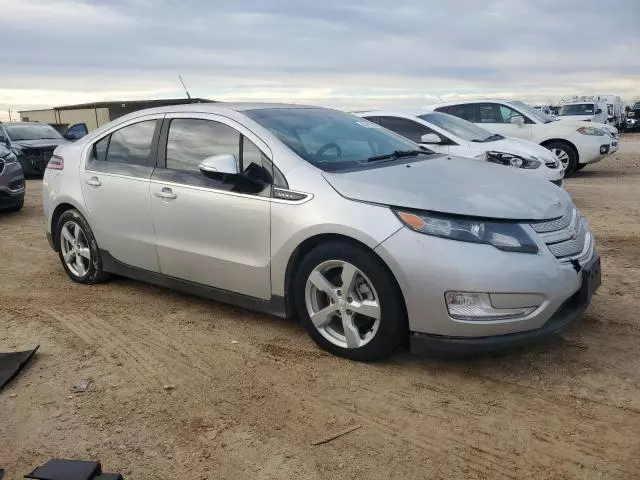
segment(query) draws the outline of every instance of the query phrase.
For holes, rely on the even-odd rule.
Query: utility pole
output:
[[[11,110],[10,106],[8,110],[9,118],[9,122],[12,122]]]

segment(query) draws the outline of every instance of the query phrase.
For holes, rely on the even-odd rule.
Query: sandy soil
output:
[[[44,236],[39,181],[29,181],[26,206],[20,214],[0,216],[0,351],[12,351],[42,345],[36,359],[0,395],[0,466],[14,480],[51,457],[99,459],[108,470],[123,472],[128,479],[368,478],[494,478],[640,479],[640,275],[640,135],[627,135],[620,152],[569,180],[567,188],[594,228],[603,260],[603,285],[583,320],[557,339],[543,345],[479,358],[450,360],[415,357],[403,352],[380,364],[358,364],[330,356],[317,349],[298,324],[122,279],[89,288],[69,282]],[[312,441],[357,423],[363,427],[324,445],[311,446]],[[74,395],[69,388],[84,378],[94,379],[88,392]]]

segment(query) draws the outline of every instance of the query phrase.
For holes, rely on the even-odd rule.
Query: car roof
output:
[[[155,107],[147,109],[139,110],[133,113],[139,114],[143,111],[145,114],[158,113],[188,112],[193,113],[197,112],[204,113],[221,113],[225,111],[234,111],[238,112],[254,110],[271,109],[322,109],[323,107],[296,104],[276,103],[254,102],[217,102],[215,103],[192,103]]]

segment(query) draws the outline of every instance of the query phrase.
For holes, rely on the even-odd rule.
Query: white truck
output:
[[[618,129],[623,129],[625,126],[625,117],[624,104],[620,96],[612,94],[601,94],[597,95],[575,97],[568,101],[563,103],[559,113],[560,118],[564,117],[568,119],[576,120],[580,119],[588,121],[603,123],[614,126]],[[601,110],[599,114],[595,112]]]

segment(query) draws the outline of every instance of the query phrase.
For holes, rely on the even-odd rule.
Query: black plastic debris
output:
[[[0,353],[0,389],[10,381],[23,367],[32,357],[38,349],[39,345],[32,350],[20,352],[6,353]]]
[[[90,461],[56,459],[52,459],[25,476],[25,478],[41,480],[124,480],[120,474],[112,473],[102,473],[100,462]]]

